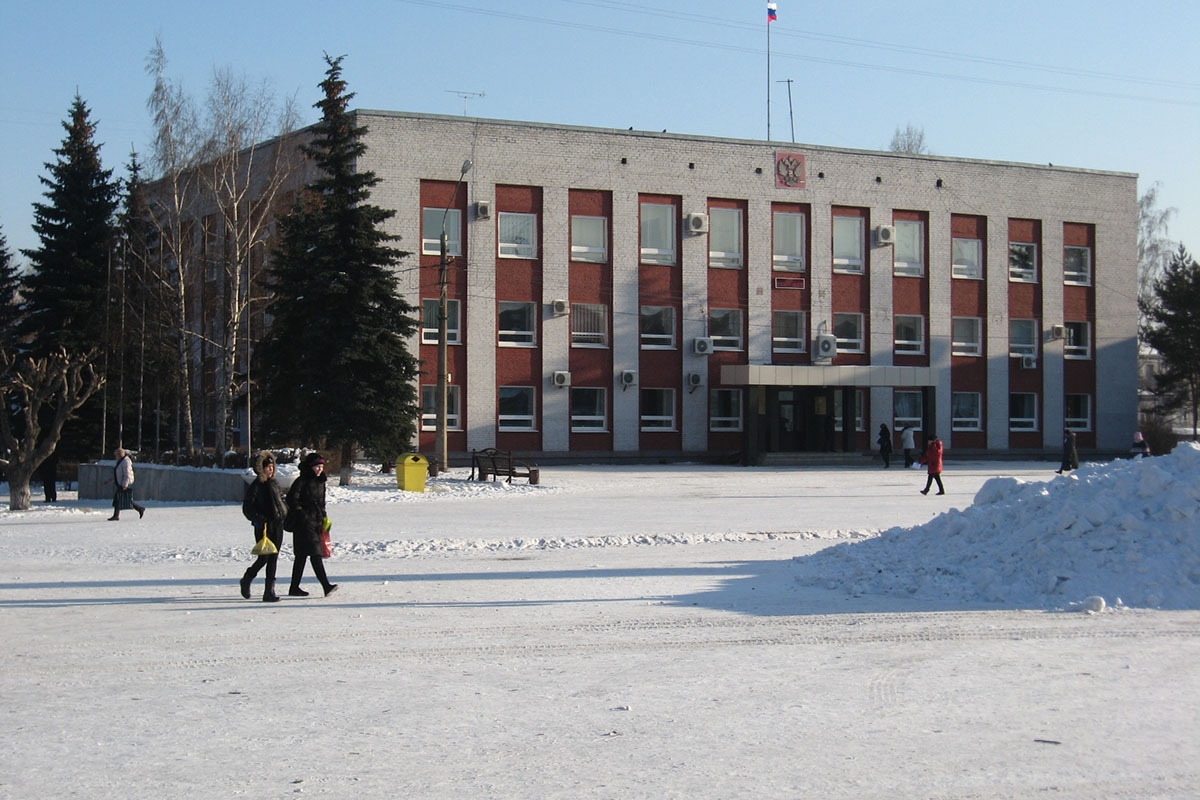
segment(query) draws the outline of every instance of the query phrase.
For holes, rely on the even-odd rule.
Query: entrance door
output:
[[[771,387],[767,389],[766,416],[760,440],[762,452],[825,452],[833,449],[833,406],[831,391],[823,387]]]

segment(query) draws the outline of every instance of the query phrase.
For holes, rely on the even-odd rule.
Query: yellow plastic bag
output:
[[[263,555],[272,555],[278,553],[278,548],[266,534],[266,528],[264,525],[262,537],[256,543],[250,552],[255,556]]]

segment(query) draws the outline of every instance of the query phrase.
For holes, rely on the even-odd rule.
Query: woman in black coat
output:
[[[254,538],[256,542],[264,535],[278,548],[282,546],[283,540],[282,524],[287,512],[287,507],[281,490],[275,479],[276,461],[274,454],[270,452],[259,453],[254,465],[256,479],[246,489],[243,504],[243,513],[253,524]],[[279,598],[275,591],[275,587],[278,552],[268,555],[259,555],[253,565],[246,570],[240,582],[241,595],[246,599],[250,599],[250,587],[254,578],[265,565],[266,569],[263,602],[277,602]]]
[[[883,462],[884,468],[890,468],[890,458],[893,451],[892,440],[892,434],[886,424],[881,424],[877,440]]]
[[[297,521],[294,529],[294,564],[288,596],[306,596],[310,593],[300,588],[306,560],[311,560],[314,574],[321,584],[326,596],[332,594],[339,587],[329,582],[323,564],[321,535],[326,515],[324,466],[326,461],[320,454],[313,452],[304,457],[299,468],[299,475],[287,492],[287,503],[290,515],[295,514]]]
[[[1060,474],[1074,469],[1078,469],[1079,465],[1076,444],[1076,436],[1074,432],[1069,429],[1064,429],[1063,451],[1061,464],[1056,473]]]

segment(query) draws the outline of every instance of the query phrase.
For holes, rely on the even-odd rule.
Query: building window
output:
[[[864,352],[863,314],[859,313],[833,313],[833,332],[837,340],[837,349],[839,353],[860,353]]]
[[[954,237],[952,241],[952,278],[983,279],[982,252],[982,240],[975,238],[964,238]]]
[[[1066,394],[1065,399],[1065,410],[1064,419],[1066,428],[1075,431],[1091,431],[1091,396],[1086,394]]]
[[[776,211],[773,215],[773,266],[775,270],[801,272],[806,271],[806,215],[802,213]]]
[[[737,389],[711,389],[710,394],[710,408],[709,412],[710,426],[710,431],[741,431],[743,426],[742,421],[742,392]]]
[[[742,251],[743,247],[743,222],[741,209],[733,208],[716,207],[710,208],[709,259],[710,267],[739,268],[743,265]]]
[[[894,320],[894,351],[898,354],[919,355],[924,353],[924,317],[917,315],[895,315]]]
[[[1011,319],[1010,324],[1010,356],[1016,357],[1023,356],[1038,356],[1038,349],[1037,335],[1038,329],[1037,320],[1021,319]]]
[[[606,392],[605,388],[581,387],[572,387],[570,399],[571,405],[571,432],[603,432],[607,430],[606,405]]]
[[[498,335],[499,341],[502,345],[535,346],[536,342],[535,304],[531,302],[507,301],[499,301]]]
[[[532,259],[537,257],[537,215],[532,213],[500,212],[498,216],[499,226],[499,256],[503,258],[517,258]]]
[[[834,215],[833,220],[833,269],[837,272],[862,273],[864,268],[863,250],[864,238],[864,221],[861,217]]]
[[[981,400],[981,394],[976,392],[954,392],[951,396],[952,430],[957,431],[982,431]]]
[[[607,221],[606,217],[571,215],[571,260],[598,263],[606,263],[608,258],[607,249]]]
[[[606,347],[608,343],[608,310],[605,304],[571,304],[571,323],[572,345],[583,347]]]
[[[1068,284],[1081,285],[1091,285],[1091,247],[1065,246],[1064,251],[1064,282]]]
[[[894,225],[896,232],[896,238],[893,246],[894,274],[899,276],[922,277],[925,273],[924,242],[924,222],[917,220],[895,220]]]
[[[675,394],[674,389],[660,389],[642,388],[641,393],[641,431],[675,431]]]
[[[982,319],[971,317],[954,317],[952,321],[952,355],[969,356],[982,356]]]
[[[843,419],[843,392],[835,389],[833,402],[834,430],[840,432],[844,430]],[[864,405],[864,393],[862,389],[854,391],[855,413],[855,431],[864,431],[863,409]]]
[[[1027,282],[1032,283],[1037,281],[1037,247],[1036,243],[1010,242],[1009,247],[1009,280],[1015,282]]]
[[[712,339],[714,349],[741,350],[743,341],[742,330],[742,311],[738,309],[729,309],[711,308],[709,322],[709,335]]]
[[[422,300],[422,321],[421,340],[423,344],[437,344],[439,329],[438,320],[439,298],[427,298]],[[456,299],[447,299],[447,344],[461,344],[460,325],[460,302]]]
[[[447,236],[447,256],[462,256],[461,225],[461,211],[458,209],[426,208],[422,212],[422,255],[441,255],[440,238],[443,227],[443,214],[445,218],[445,229]]]
[[[1010,393],[1010,400],[1009,423],[1011,431],[1036,431],[1038,427],[1036,394],[1030,393]]]
[[[773,316],[773,351],[784,353],[802,353],[806,351],[806,320],[804,311],[774,311]]]
[[[1065,325],[1064,358],[1085,360],[1091,358],[1090,337],[1090,323],[1085,321],[1067,321]]]
[[[674,307],[652,306],[642,306],[640,313],[640,335],[641,347],[647,349],[673,349],[675,345],[675,311]]]
[[[676,212],[674,204],[642,202],[640,207],[641,247],[641,262],[648,264],[676,265]]]
[[[894,390],[893,394],[894,428],[898,430],[904,427],[912,427],[919,430],[923,428],[923,396],[921,391],[903,390]]]
[[[423,385],[421,389],[422,407],[422,431],[435,431],[437,427],[436,405],[437,385]],[[446,418],[447,430],[462,430],[460,411],[460,387],[456,385],[447,385],[447,407]]]
[[[503,386],[499,388],[498,401],[498,430],[503,431],[530,431],[535,429],[535,392],[533,387]]]

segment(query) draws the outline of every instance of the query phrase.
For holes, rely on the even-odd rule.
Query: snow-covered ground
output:
[[[146,518],[106,522],[110,509],[60,491],[61,503],[18,514],[0,510],[0,798],[214,797],[458,797],[1180,798],[1200,794],[1200,451],[1185,445],[1169,457],[1091,465],[1059,478],[1046,463],[948,463],[945,497],[921,496],[922,470],[750,469],[692,465],[542,468],[543,485],[468,482],[460,469],[430,481],[427,494],[397,492],[394,478],[359,470],[354,487],[329,486],[335,550],[327,566],[340,591],[325,599],[309,573],[310,596],[269,605],[237,596],[237,579],[250,561],[251,531],[236,505],[150,504]],[[280,577],[285,590],[292,557],[285,546]]]

